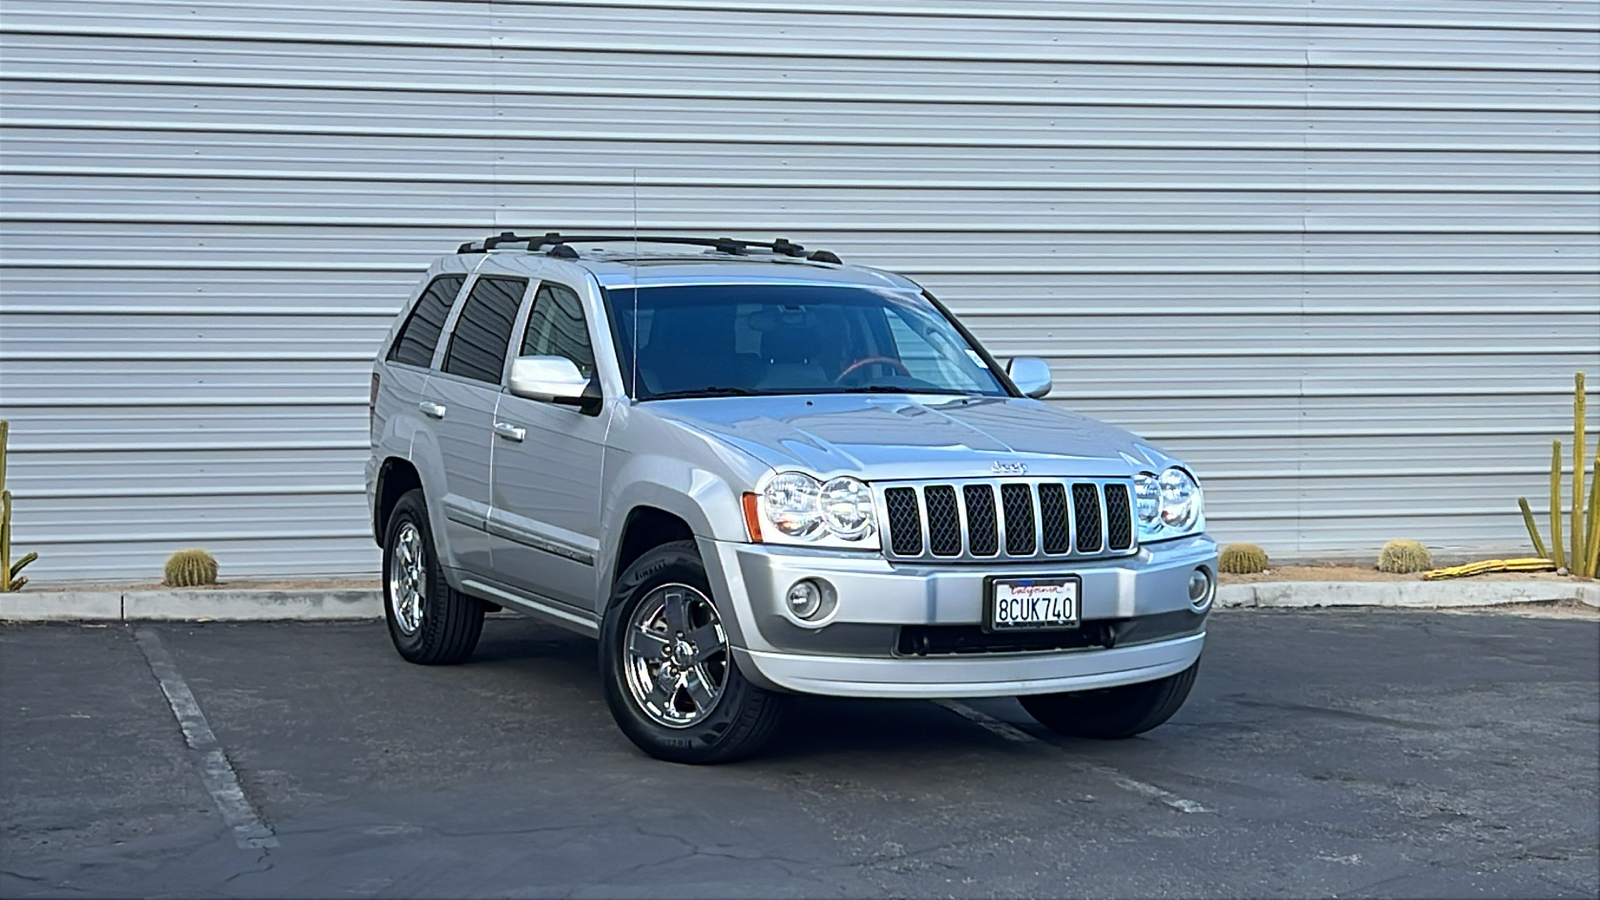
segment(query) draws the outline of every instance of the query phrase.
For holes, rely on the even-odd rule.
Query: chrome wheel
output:
[[[426,601],[426,567],[423,541],[420,531],[413,522],[405,521],[396,532],[389,559],[388,586],[391,609],[395,622],[405,634],[414,634],[421,625]]]
[[[628,621],[624,638],[624,679],[637,705],[652,721],[671,728],[687,728],[700,722],[716,708],[726,686],[730,663],[726,636],[718,615],[709,598],[696,589],[682,584],[669,584],[655,588],[638,603]]]

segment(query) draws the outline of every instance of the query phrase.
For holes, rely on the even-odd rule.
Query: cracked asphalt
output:
[[[1218,612],[1195,693],[1171,723],[1138,739],[1110,744],[1059,738],[1035,726],[1012,700],[973,701],[966,716],[932,703],[801,699],[769,754],[715,769],[674,766],[643,757],[616,731],[599,695],[592,642],[522,619],[493,616],[470,664],[428,670],[399,660],[380,623],[55,625],[0,627],[0,896],[592,896],[596,897],[1157,896],[1600,896],[1600,623],[1595,619],[1347,610]],[[170,652],[277,847],[240,849],[203,784],[173,714],[134,636],[150,629]]]

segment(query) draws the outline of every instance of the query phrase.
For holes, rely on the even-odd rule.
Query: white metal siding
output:
[[[376,567],[361,495],[368,359],[422,266],[460,241],[505,228],[613,231],[633,226],[634,175],[643,230],[788,237],[913,275],[950,303],[998,355],[1042,355],[1054,364],[1058,401],[1141,432],[1192,460],[1207,479],[1214,533],[1292,556],[1362,553],[1402,535],[1442,547],[1505,550],[1524,543],[1515,497],[1544,501],[1549,441],[1569,429],[1571,372],[1600,373],[1600,5],[1590,0],[1262,0],[1242,2],[887,0],[785,4],[730,0],[538,2],[6,0],[0,19],[4,107],[0,149],[0,407],[12,422],[17,545],[42,551],[36,578],[153,577],[172,548],[207,545],[230,574],[367,572]]]

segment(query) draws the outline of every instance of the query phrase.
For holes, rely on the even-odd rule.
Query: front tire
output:
[[[781,718],[785,697],[759,688],[745,679],[736,664],[700,558],[693,541],[678,541],[655,548],[630,565],[617,582],[603,622],[600,637],[600,661],[603,690],[612,715],[625,735],[646,754],[668,761],[696,764],[725,763],[754,754],[770,739]]]
[[[439,563],[423,493],[415,488],[401,497],[392,512],[386,529],[383,556],[385,615],[391,639],[400,655],[409,662],[426,665],[457,664],[470,657],[481,635],[485,607],[480,601],[451,588]]]
[[[1164,723],[1183,705],[1194,683],[1199,667],[1198,659],[1192,666],[1174,675],[1153,681],[1099,690],[1026,696],[1017,698],[1024,709],[1039,722],[1054,731],[1070,736],[1101,739],[1123,739],[1148,731]]]

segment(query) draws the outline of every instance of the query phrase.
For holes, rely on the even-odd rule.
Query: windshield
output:
[[[613,325],[623,375],[638,400],[701,396],[863,392],[1007,395],[1006,390],[968,339],[926,298],[916,293],[863,287],[776,284],[616,287],[605,292],[609,318]],[[632,363],[636,335],[638,368],[635,380]]]

